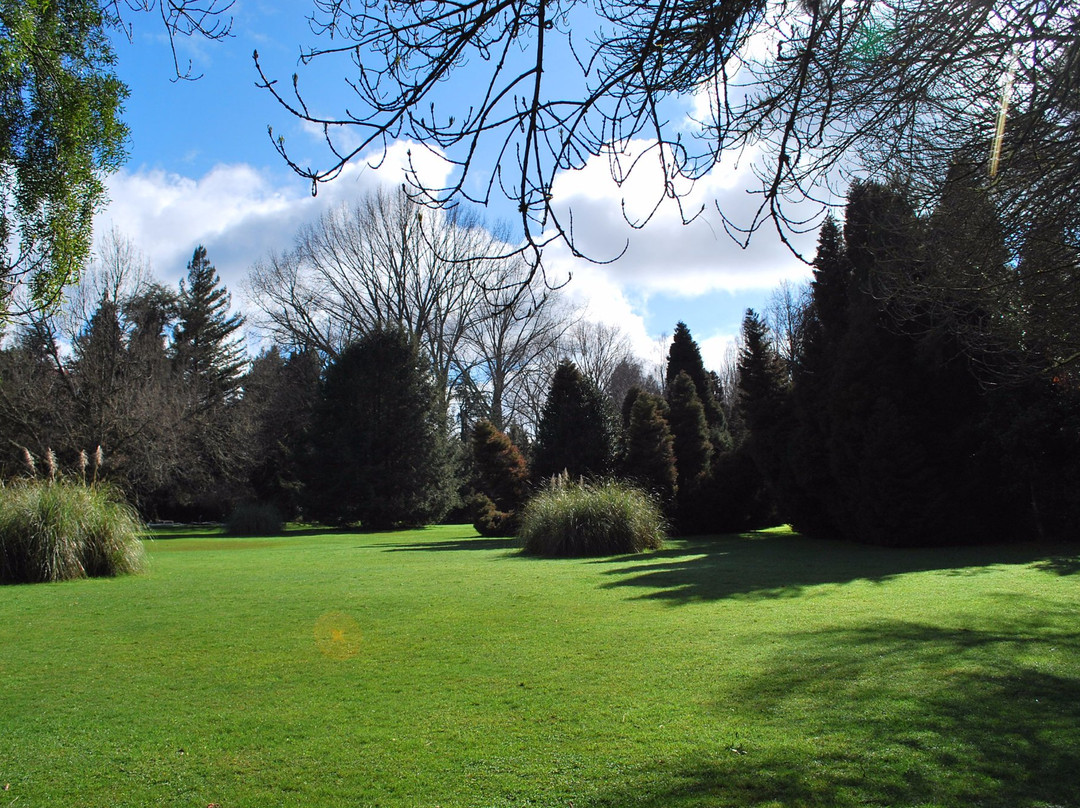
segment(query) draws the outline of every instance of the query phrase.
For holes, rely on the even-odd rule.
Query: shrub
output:
[[[142,570],[145,553],[140,538],[144,528],[135,511],[118,497],[112,488],[104,486],[88,486],[60,479],[56,481],[23,481],[0,487],[0,581],[13,583],[58,581],[87,577],[113,576]]]
[[[488,537],[498,537],[513,536],[516,531],[516,514],[498,510],[494,502],[488,497],[481,493],[475,493],[466,499],[466,506],[474,527],[481,536]]]
[[[283,520],[279,510],[275,506],[263,503],[246,503],[237,506],[230,514],[225,525],[226,533],[238,536],[269,536],[281,534],[283,526]]]
[[[641,552],[662,547],[665,536],[665,527],[660,508],[647,494],[623,482],[571,483],[564,478],[557,478],[550,487],[537,494],[526,506],[522,515],[519,535],[526,553],[555,557],[611,555]]]

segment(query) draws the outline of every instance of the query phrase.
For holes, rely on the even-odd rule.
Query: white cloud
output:
[[[738,334],[716,333],[698,341],[700,351],[704,366],[711,370],[718,370],[726,364],[731,354],[733,346],[738,346],[740,338]]]
[[[450,168],[438,155],[407,143],[395,143],[388,149],[377,170],[372,159],[349,166],[334,182],[321,186],[318,197],[312,197],[304,181],[276,176],[246,164],[218,165],[202,177],[192,178],[160,170],[120,171],[109,179],[110,204],[95,220],[95,231],[100,237],[115,227],[146,254],[157,278],[173,285],[184,275],[195,246],[203,244],[227,287],[237,294],[251,264],[271,251],[288,249],[299,227],[317,218],[325,209],[381,185],[398,185],[404,180],[404,169],[410,163],[425,181],[445,181]]]
[[[594,157],[580,170],[558,174],[553,186],[553,200],[565,224],[572,220],[575,246],[588,257],[601,261],[613,259],[625,247],[623,255],[602,268],[619,286],[649,292],[695,296],[719,290],[734,291],[771,288],[784,278],[803,278],[807,268],[768,227],[758,231],[743,250],[724,229],[714,206],[714,201],[726,212],[743,210],[748,221],[758,201],[745,190],[753,181],[748,154],[742,163],[722,163],[692,186],[679,189],[685,192],[682,212],[674,200],[661,198],[663,174],[651,143],[634,141],[618,157],[613,169],[608,156]],[[572,257],[567,247],[557,244],[547,251],[546,262],[562,271],[571,271],[587,262]],[[801,250],[813,250],[813,233],[795,240]],[[684,213],[690,215],[704,208],[704,212],[689,224],[684,224]],[[628,175],[619,176],[630,164],[635,167]],[[627,221],[642,223],[648,219],[638,230]]]

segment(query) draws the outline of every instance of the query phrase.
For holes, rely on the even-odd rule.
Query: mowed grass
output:
[[[296,532],[279,538],[236,539],[177,532],[148,543],[149,571],[137,577],[0,587],[0,806],[457,806],[476,808],[523,806],[1075,806],[1080,805],[1080,562],[1073,549],[1041,547],[898,551],[810,540],[782,531],[676,542],[651,555],[600,560],[541,560],[519,556],[510,542],[477,538],[470,527],[437,527],[420,531],[366,534]]]

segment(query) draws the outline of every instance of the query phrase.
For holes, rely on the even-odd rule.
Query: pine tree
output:
[[[202,409],[222,404],[234,397],[240,386],[245,359],[243,347],[237,334],[245,322],[240,314],[229,315],[231,297],[207,257],[206,249],[201,245],[195,249],[188,267],[188,276],[181,284],[178,306],[178,325],[174,334],[173,351],[175,364],[198,407]]]
[[[627,434],[627,447],[623,465],[625,475],[646,490],[650,492],[669,510],[674,504],[677,479],[673,437],[667,420],[668,406],[662,397],[640,392],[633,402]]]
[[[716,375],[705,370],[698,345],[693,339],[686,324],[680,321],[676,326],[669,349],[665,373],[665,385],[664,396],[670,401],[672,385],[680,373],[686,373],[693,382],[697,396],[703,407],[709,430],[709,439],[714,448],[718,450],[722,447],[730,447],[733,443],[727,419],[720,404],[721,388],[719,379]]]
[[[228,314],[231,298],[207,257],[205,247],[199,246],[193,253],[186,278],[181,281],[171,353],[178,397],[182,403],[184,430],[180,437],[178,450],[184,468],[182,484],[171,487],[175,501],[169,506],[180,518],[196,519],[221,518],[232,508],[234,499],[242,495],[246,476],[248,439],[241,425],[228,411],[238,400],[245,360],[244,349],[237,333],[244,323],[242,316]]]
[[[790,436],[793,428],[787,375],[783,362],[771,342],[768,326],[751,308],[745,314],[742,329],[742,344],[737,365],[738,407],[747,426],[748,435],[742,447],[753,459],[759,469],[773,501],[780,504],[781,510],[792,485],[789,461]]]
[[[454,489],[449,447],[438,395],[412,338],[400,329],[374,330],[343,350],[326,370],[314,414],[306,496],[314,518],[340,524],[360,522],[365,528],[382,529],[402,525],[420,525],[439,520],[447,511]]]
[[[676,326],[669,349],[665,373],[665,391],[669,391],[680,372],[685,372],[693,382],[699,399],[704,407],[707,421],[711,429],[724,424],[723,414],[714,395],[714,383],[705,370],[699,347],[693,338],[687,325],[680,321]]]
[[[542,480],[565,471],[573,477],[604,476],[612,470],[616,446],[616,417],[609,399],[591,382],[584,377],[572,362],[565,360],[557,366],[538,426],[533,471],[534,477]]]
[[[752,434],[776,428],[781,422],[786,391],[786,375],[782,361],[771,342],[768,327],[753,309],[747,309],[742,326],[742,344],[737,365],[740,409]]]
[[[819,232],[817,251],[813,264],[813,280],[811,284],[812,304],[804,329],[803,347],[805,352],[807,341],[823,340],[832,345],[839,341],[846,329],[851,279],[851,268],[844,249],[843,237],[834,218],[830,215],[826,217]]]

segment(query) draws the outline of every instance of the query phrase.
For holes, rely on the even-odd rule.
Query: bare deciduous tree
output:
[[[804,316],[810,301],[810,288],[809,283],[798,284],[786,279],[770,294],[764,313],[764,318],[775,350],[783,362],[789,378],[798,356],[802,336]]]
[[[431,210],[413,202],[405,193],[381,190],[325,214],[317,223],[301,230],[292,252],[270,256],[252,269],[248,286],[270,333],[282,345],[314,348],[333,359],[345,346],[373,330],[391,323],[402,327],[418,341],[442,395],[442,411],[449,412],[456,389],[481,386],[497,410],[505,406],[506,390],[513,376],[541,350],[548,333],[558,329],[558,323],[548,319],[552,307],[540,290],[534,295],[526,282],[529,270],[517,259],[487,260],[482,257],[498,251],[499,236],[485,228],[479,219],[465,212]]]

